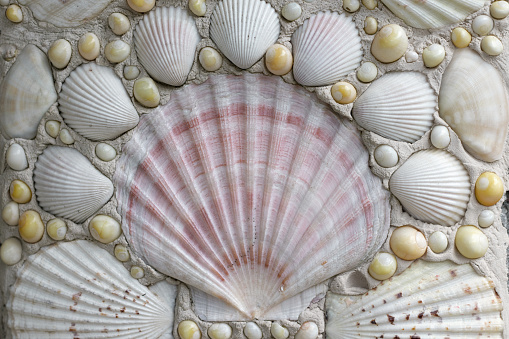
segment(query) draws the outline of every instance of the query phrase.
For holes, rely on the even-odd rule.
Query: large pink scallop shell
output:
[[[124,232],[135,253],[159,271],[200,289],[231,304],[248,318],[260,317],[273,306],[337,274],[354,268],[374,254],[386,237],[389,225],[389,194],[368,168],[368,153],[362,144],[358,131],[349,122],[341,121],[313,95],[303,89],[285,83],[278,77],[245,74],[241,76],[212,76],[202,85],[189,85],[173,93],[168,104],[143,117],[118,162],[115,176],[118,204]]]

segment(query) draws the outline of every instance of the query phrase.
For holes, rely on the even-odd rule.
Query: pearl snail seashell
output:
[[[172,93],[172,100],[165,106],[143,117],[117,163],[114,179],[124,235],[137,255],[160,272],[176,278],[230,304],[246,319],[262,316],[282,302],[341,272],[354,268],[376,252],[388,232],[389,216],[388,192],[383,189],[380,180],[372,174],[368,166],[369,154],[363,145],[357,130],[347,121],[340,121],[330,110],[304,89],[285,83],[278,77],[245,74],[241,76],[212,76],[202,85],[190,85]],[[301,300],[301,311],[310,304]]]

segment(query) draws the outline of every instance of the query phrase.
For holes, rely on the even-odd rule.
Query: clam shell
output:
[[[389,8],[394,15],[405,21],[405,23],[412,27],[425,29],[438,28],[463,21],[466,17],[482,8],[484,4],[484,0],[450,0],[446,1],[440,0],[428,0],[424,1],[408,0],[381,0],[383,4]]]
[[[194,19],[183,9],[170,6],[171,7],[157,7],[153,10],[140,21],[137,26],[134,34],[135,40],[135,49],[141,64],[154,79],[163,83],[174,86],[179,86],[185,83],[194,61],[196,48],[200,38]]]
[[[352,116],[360,126],[389,139],[408,142],[414,142],[420,139],[431,127],[433,123],[433,115],[436,110],[437,96],[429,84],[425,75],[417,72],[394,72],[386,74],[372,83],[368,88],[356,101],[353,106]]]
[[[173,93],[170,103],[144,116],[118,161],[114,178],[124,233],[135,252],[156,269],[227,302],[241,313],[246,320],[262,316],[276,305],[336,274],[355,267],[366,258],[374,254],[387,234],[389,219],[388,192],[382,188],[380,179],[373,175],[368,166],[369,155],[356,129],[348,122],[342,122],[325,106],[305,90],[285,83],[278,77],[245,74],[241,76],[212,76],[204,84],[187,86]]]
[[[475,52],[467,48],[457,49],[443,76],[439,94],[439,114],[451,127],[457,134],[466,150],[476,158],[489,162],[496,161],[502,157],[509,124],[509,101],[505,84],[500,74],[495,68],[485,61]]]
[[[16,282],[11,289],[11,296],[7,305],[8,317],[7,324],[15,338],[110,338],[114,337],[131,338],[172,338],[173,314],[176,292],[176,287],[165,282],[160,282],[150,289],[142,285],[129,275],[128,270],[118,261],[106,251],[88,241],[80,240],[71,242],[61,242],[43,249],[30,257],[18,273]]]
[[[306,86],[323,86],[333,84],[359,67],[363,56],[360,36],[354,22],[343,14],[339,15],[335,12],[320,12],[310,17],[296,30],[291,39],[293,47],[294,61],[293,72],[295,80],[299,83]]]
[[[34,185],[38,203],[44,210],[56,216],[69,219],[76,223],[82,223],[96,212],[109,201],[113,193],[113,183],[94,167],[87,158],[75,149],[55,146],[48,146],[38,158],[34,170]]]
[[[51,67],[45,53],[34,45],[28,44],[21,52],[3,80],[0,86],[0,126],[3,133],[10,138],[20,138],[31,139],[35,138],[40,120],[53,103],[57,100],[57,94],[54,87]]]
[[[89,63],[80,66],[73,71],[63,84],[59,100],[59,110],[67,125],[86,138],[96,141],[114,139],[137,125],[139,118],[130,98],[121,81],[110,67],[99,66],[94,63]]]
[[[280,24],[278,15],[272,6],[264,1],[260,0],[223,0],[217,4],[211,17],[210,22],[210,36],[221,52],[232,62],[241,69],[247,69],[254,65],[265,53],[269,47],[275,43],[279,36],[280,30]]]
[[[470,196],[470,179],[468,173],[461,162],[448,152],[441,150],[426,150],[415,153],[399,168],[395,171],[390,180],[389,185],[390,191],[401,203],[407,212],[418,219],[431,223],[447,226],[453,225],[462,219],[465,213]]]
[[[326,308],[328,322],[326,326],[327,339],[362,338],[454,338],[458,339],[486,337],[493,338],[503,338],[502,333],[504,325],[501,315],[503,307],[501,299],[494,289],[493,282],[477,274],[469,264],[457,265],[449,261],[437,262],[428,262],[420,260],[415,262],[401,274],[383,282],[374,289],[359,297],[343,296],[327,293]]]

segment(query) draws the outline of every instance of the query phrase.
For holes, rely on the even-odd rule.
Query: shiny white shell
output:
[[[426,222],[448,226],[453,225],[463,218],[470,196],[470,179],[468,173],[461,162],[455,157],[446,151],[434,149],[416,152],[399,168],[395,171],[390,180],[389,187],[391,192],[399,200],[406,211],[411,215]]]
[[[418,140],[431,128],[433,121],[433,115],[436,110],[437,97],[427,80],[425,75],[417,72],[394,72],[386,74],[374,81],[362,95],[355,101],[352,112],[352,116],[360,126],[389,139],[408,142],[414,142]]]
[[[87,63],[76,68],[64,82],[59,100],[59,110],[67,125],[86,138],[96,141],[114,139],[137,125],[139,118],[130,98],[121,81],[110,67],[99,66],[94,63]]]
[[[171,6],[169,7],[157,7],[149,12],[137,25],[134,33],[135,41],[135,49],[141,64],[154,79],[163,83],[174,86],[180,86],[185,82],[193,64],[195,56],[195,51],[200,38],[194,19],[183,9]]]
[[[43,249],[30,257],[18,272],[17,279],[11,290],[11,296],[7,304],[8,319],[7,324],[15,338],[110,338],[116,337],[129,338],[172,338],[173,312],[177,287],[163,281],[149,288],[140,284],[130,276],[128,270],[107,251],[88,241],[79,240],[71,242],[61,242]]]
[[[320,12],[310,17],[296,30],[291,39],[293,47],[294,62],[293,71],[294,77],[297,82],[305,86],[323,86],[333,84],[360,66],[363,54],[359,33],[353,21],[344,14],[339,15],[335,12]]]
[[[280,24],[278,15],[272,6],[264,1],[260,0],[223,0],[217,4],[212,14],[210,21],[210,36],[221,52],[232,62],[241,69],[246,69],[251,67],[260,59],[261,59],[269,47],[275,43],[279,36],[280,30]]]
[[[109,200],[113,193],[113,183],[94,167],[87,158],[75,149],[64,147],[48,146],[38,158],[34,170],[34,185],[38,203],[44,210],[56,216],[69,219],[76,223],[82,223],[100,209]]]

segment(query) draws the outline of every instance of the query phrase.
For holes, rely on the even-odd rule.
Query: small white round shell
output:
[[[285,339],[289,337],[289,333],[288,329],[282,326],[278,323],[277,322],[273,322],[271,326],[270,332],[275,339]]]
[[[78,50],[81,56],[86,60],[91,61],[95,59],[99,56],[100,50],[100,42],[97,36],[93,33],[87,33],[82,36],[78,42]]]
[[[7,265],[13,265],[17,263],[21,260],[22,254],[22,246],[20,241],[16,238],[9,238],[4,241],[0,247],[0,257],[3,263]]]
[[[18,5],[14,4],[10,4],[6,10],[5,14],[8,20],[9,20],[14,23],[20,23],[23,19],[23,13],[21,9]]]
[[[132,65],[128,65],[124,67],[124,72],[123,70],[124,78],[127,80],[133,80],[137,78],[139,76],[140,72],[137,66]]]
[[[394,148],[388,145],[380,145],[375,149],[374,154],[375,161],[382,167],[387,168],[393,167],[397,164],[399,160],[399,156]]]
[[[495,214],[493,211],[489,210],[484,210],[479,214],[478,218],[478,222],[479,226],[485,228],[491,226],[493,223],[495,218]]]
[[[112,13],[108,18],[108,24],[114,34],[118,35],[122,35],[126,33],[130,28],[130,22],[128,18],[128,17],[121,13]]]
[[[155,5],[155,0],[127,0],[128,5],[135,11],[138,12],[142,13],[150,11]]]
[[[437,253],[441,253],[445,251],[448,245],[448,241],[447,237],[444,233],[440,231],[437,231],[432,234],[431,235],[428,240],[428,245],[433,252],[439,254]]]
[[[396,61],[404,55],[408,47],[408,38],[404,29],[400,26],[396,24],[390,24],[383,27],[375,36],[371,45],[371,54],[379,61],[385,63],[391,63]]]
[[[405,55],[405,61],[408,63],[412,63],[417,61],[418,59],[418,53],[414,51],[407,51]]]
[[[377,280],[385,280],[393,276],[397,269],[397,259],[393,254],[382,252],[376,254],[373,260],[368,268],[368,272],[370,276]]]
[[[194,321],[188,320],[184,320],[179,323],[178,328],[178,333],[181,339],[199,339],[201,338],[201,334],[200,330],[198,326]]]
[[[376,33],[378,29],[378,24],[377,20],[373,17],[366,17],[364,24],[364,30],[366,34],[372,35]]]
[[[357,77],[361,82],[368,83],[374,80],[378,74],[378,70],[375,64],[371,62],[364,62],[358,69],[356,75],[357,73]]]
[[[285,46],[280,44],[274,44],[269,47],[265,55],[265,64],[270,72],[276,75],[282,75],[287,74],[291,70],[293,63],[293,58],[292,54],[289,49]]]
[[[62,129],[60,132],[59,137],[60,135],[60,140],[65,144],[69,145],[74,143],[75,140],[74,139],[70,132],[66,129]]]
[[[213,323],[209,328],[207,332],[208,336],[212,339],[230,339],[232,335],[232,328],[228,324],[222,323]]]
[[[139,79],[135,81],[134,86],[134,95],[137,101],[141,104],[146,107],[152,108],[158,106],[160,101],[160,96],[158,88],[154,81],[151,78],[145,77]]]
[[[205,70],[211,72],[218,70],[222,65],[223,60],[221,55],[213,48],[209,47],[202,48],[199,54],[199,59],[200,63]]]
[[[97,215],[89,222],[89,230],[93,238],[102,243],[109,243],[115,240],[119,237],[122,232],[120,224],[114,219],[108,216],[104,215]]]
[[[8,148],[6,154],[6,161],[10,168],[17,171],[22,171],[28,167],[28,163],[26,155],[23,147],[16,143],[12,143]]]
[[[451,140],[450,137],[449,131],[447,127],[440,125],[436,125],[438,126],[433,127],[430,138],[433,146],[440,149],[445,148],[449,145]]]
[[[302,14],[302,10],[301,6],[297,3],[293,2],[290,2],[283,7],[281,13],[284,18],[289,21],[293,21],[299,18]]]
[[[206,13],[206,1],[204,0],[189,0],[189,7],[192,12],[197,16],[204,16]]]
[[[114,249],[114,254],[117,259],[122,262],[125,262],[129,260],[130,259],[130,255],[128,250],[125,246],[118,244],[117,244]]]
[[[116,157],[117,153],[115,149],[115,148],[108,144],[104,143],[98,143],[95,148],[95,152],[97,157],[101,160],[107,162],[111,161],[112,160]]]
[[[355,100],[357,96],[357,92],[354,86],[347,82],[341,82],[334,84],[331,88],[331,94],[333,98],[337,103],[342,104],[350,104]]]
[[[395,255],[400,258],[404,260],[414,260],[419,258],[423,256],[427,249],[427,241],[423,233],[411,226],[401,226],[394,230],[391,236],[390,241],[390,246]]]
[[[451,39],[456,48],[463,48],[467,47],[470,43],[472,39],[471,34],[465,29],[461,27],[457,27],[452,30],[451,35]]]
[[[59,121],[51,120],[46,122],[45,127],[46,133],[50,136],[54,138],[58,137],[61,123]]]
[[[302,324],[299,330],[295,336],[295,339],[316,339],[318,336],[319,332],[317,324],[313,322],[309,321]]]
[[[478,15],[472,22],[472,30],[479,35],[484,36],[489,34],[492,30],[494,26],[494,23],[492,18],[487,15]]]
[[[501,20],[502,19],[506,18],[509,14],[509,3],[506,1],[495,1],[491,4],[490,9],[490,13],[493,18]]]
[[[360,1],[358,0],[343,0],[343,9],[348,12],[352,13],[357,11],[360,7]]]
[[[144,271],[142,267],[136,266],[132,266],[130,272],[131,276],[136,279],[140,279],[144,277]]]
[[[121,40],[115,40],[110,42],[105,46],[104,53],[107,59],[112,63],[118,63],[126,60],[130,53],[131,52],[130,45],[125,42]]]
[[[19,211],[19,206],[17,202],[11,201],[6,204],[2,210],[2,218],[6,224],[11,226],[15,226],[18,225],[20,212]]]
[[[67,232],[67,226],[63,220],[61,219],[56,218],[49,221],[46,226],[46,230],[49,236],[54,240],[62,240],[64,239]]]
[[[66,67],[69,63],[72,55],[72,46],[67,40],[63,39],[59,39],[54,41],[50,47],[47,54],[50,61],[54,67],[58,69],[62,69]]]
[[[456,247],[461,254],[465,257],[471,259],[476,259],[482,257],[486,252],[488,248],[488,238],[481,230],[474,226],[470,225],[461,226],[457,231],[455,238],[455,243]]]
[[[503,50],[503,45],[501,41],[495,36],[490,35],[483,38],[481,42],[481,49],[487,54],[491,56],[497,56],[501,54]]]
[[[445,48],[439,44],[431,44],[430,46],[426,47],[423,51],[422,55],[423,61],[426,67],[432,68],[438,66],[444,60],[445,56]]]
[[[249,322],[245,324],[244,331],[243,331],[245,336],[249,339],[261,339],[262,337],[262,332],[260,328],[256,323],[252,322]]]
[[[362,0],[362,3],[366,8],[370,10],[374,10],[378,5],[378,1],[376,0]]]

